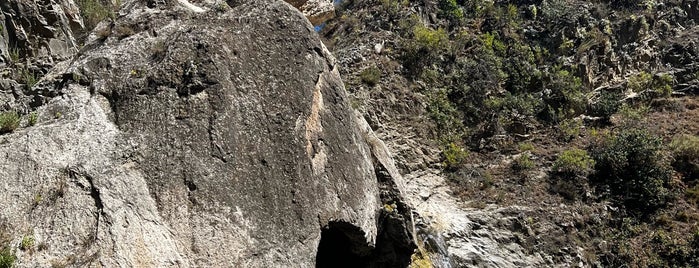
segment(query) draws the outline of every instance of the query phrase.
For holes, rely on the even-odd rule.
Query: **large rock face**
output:
[[[24,56],[30,56],[46,64],[51,63],[55,60],[62,60],[72,56],[77,50],[78,45],[73,32],[83,28],[83,23],[77,5],[71,0],[24,1],[18,0],[10,0],[0,3],[0,66],[11,62],[13,57]]]
[[[302,14],[282,1],[239,2],[230,8],[203,12],[187,1],[174,1],[159,5],[134,1],[125,3],[116,22],[99,24],[76,59],[58,64],[33,88],[52,90],[58,95],[37,109],[39,122],[0,137],[0,199],[4,200],[0,218],[0,240],[6,237],[20,266],[44,267],[52,265],[147,267],[187,266],[216,267],[309,267],[314,265],[319,248],[337,260],[371,259],[373,245],[381,244],[382,230],[390,217],[381,212],[381,198],[372,155],[350,107],[334,61]],[[321,229],[348,244],[337,246],[331,241],[321,242]],[[393,232],[390,237],[400,236],[409,243],[411,238],[403,231]],[[404,245],[402,264],[413,249]],[[34,239],[34,244],[21,246],[21,240]],[[396,260],[384,260],[383,265],[396,266]],[[334,252],[345,246],[345,252]]]

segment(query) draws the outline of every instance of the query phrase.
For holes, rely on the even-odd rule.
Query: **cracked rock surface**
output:
[[[196,12],[174,0],[160,6],[128,0],[113,23],[100,23],[75,59],[56,64],[33,89],[49,89],[56,94],[37,107],[38,121],[34,127],[22,120],[22,128],[0,137],[0,197],[4,202],[0,222],[21,267],[45,267],[53,265],[119,267],[310,267],[314,265],[322,229],[335,221],[358,228],[361,242],[373,248],[380,232],[379,218],[381,203],[372,154],[349,104],[333,59],[303,15],[282,1],[240,1],[225,11]],[[17,247],[26,236],[36,241],[30,249],[21,250]]]

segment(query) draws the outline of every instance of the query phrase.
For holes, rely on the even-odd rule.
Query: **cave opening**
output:
[[[330,268],[335,267],[339,268],[362,267],[368,267],[368,258],[371,253],[371,248],[364,240],[364,232],[359,228],[349,223],[343,222],[330,222],[327,227],[321,231],[321,238],[316,257],[316,268],[323,268],[325,267]]]
[[[416,247],[405,225],[406,221],[401,216],[396,214],[382,213],[379,218],[378,233],[375,246],[369,245],[366,241],[364,232],[358,227],[346,222],[330,222],[321,232],[321,237],[316,257],[316,268],[346,268],[403,267],[408,267],[412,255]]]

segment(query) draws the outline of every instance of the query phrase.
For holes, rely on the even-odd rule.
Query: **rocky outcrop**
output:
[[[30,58],[48,64],[71,57],[77,51],[78,45],[73,33],[83,28],[83,24],[78,7],[72,0],[56,0],[42,1],[37,3],[28,1],[11,0],[0,3],[0,64],[10,64],[20,58]]]
[[[72,0],[29,1],[12,0],[0,2],[0,110],[11,110],[28,113],[32,108],[42,104],[48,98],[55,96],[54,92],[37,92],[31,87],[58,62],[71,58],[78,50],[79,45],[75,33],[83,32],[84,27],[78,8]]]
[[[55,94],[35,106],[39,121],[33,127],[23,118],[22,128],[0,137],[0,199],[5,200],[0,215],[1,237],[9,237],[9,246],[19,266],[195,267],[311,267],[341,263],[375,267],[393,267],[406,265],[413,248],[406,217],[381,208],[388,193],[379,193],[382,186],[395,182],[377,179],[376,159],[348,103],[336,64],[303,15],[282,1],[229,1],[228,8],[200,9],[196,2],[172,0],[158,4],[147,1],[126,1],[115,22],[99,24],[75,59],[57,64],[31,90]]]
[[[332,0],[285,0],[289,3],[300,10],[309,20],[313,25],[318,25],[332,18],[335,14],[334,5]]]

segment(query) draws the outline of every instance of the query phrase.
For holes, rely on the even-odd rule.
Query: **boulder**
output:
[[[334,60],[303,15],[282,1],[242,1],[226,10],[200,12],[178,1],[163,5],[149,5],[140,1],[126,1],[115,22],[99,24],[75,59],[55,65],[33,89],[56,93],[37,109],[38,123],[30,127],[23,118],[22,128],[0,137],[0,199],[4,200],[0,218],[0,246],[9,246],[21,267],[74,266],[141,267],[311,267],[317,265],[335,265],[399,267],[407,265],[413,247],[406,217],[382,210],[384,195],[378,190],[391,181],[377,179],[378,162],[350,105]],[[31,238],[31,245],[21,242]]]

